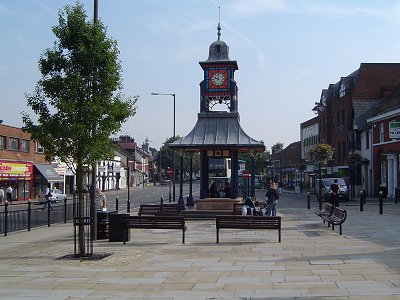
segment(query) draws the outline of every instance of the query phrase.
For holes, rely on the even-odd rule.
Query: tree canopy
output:
[[[273,154],[280,150],[282,150],[284,146],[284,144],[280,142],[278,142],[272,146],[271,149],[271,153]]]
[[[114,148],[109,138],[111,134],[117,133],[123,122],[135,114],[137,97],[125,97],[121,92],[121,67],[118,57],[119,52],[116,41],[106,35],[106,27],[100,22],[95,22],[88,21],[83,7],[79,2],[74,6],[67,6],[59,12],[59,24],[51,29],[57,39],[52,48],[45,49],[38,62],[42,78],[37,82],[34,92],[26,95],[28,105],[37,116],[37,124],[25,111],[23,114],[24,130],[31,133],[33,139],[39,141],[44,148],[47,160],[56,157],[65,160],[71,159],[76,163],[82,165],[90,165],[100,160],[112,157]]]

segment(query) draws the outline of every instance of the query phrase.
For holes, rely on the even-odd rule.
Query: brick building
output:
[[[25,132],[18,128],[2,124],[0,124],[0,186],[4,190],[10,185],[13,189],[13,200],[26,200],[34,198],[41,190],[45,186],[50,183],[59,183],[64,180],[45,159],[43,152],[43,148],[36,142],[32,140],[30,134]]]
[[[374,114],[374,108],[380,106],[386,98],[395,93],[400,87],[400,63],[361,63],[359,69],[340,79],[337,83],[329,85],[327,89],[322,89],[320,100],[316,102],[313,110],[317,112],[318,134],[318,142],[331,144],[335,148],[334,158],[325,168],[325,175],[340,177],[345,177],[351,188],[351,196],[356,196],[361,189],[366,187],[367,183],[372,183],[374,177],[377,173],[376,165],[370,165],[369,159],[364,157],[361,148],[361,137],[368,125],[366,121],[368,117]],[[315,122],[311,119],[301,125],[300,129],[302,133],[311,128]],[[304,155],[308,137],[302,134],[301,138],[302,148],[302,155]],[[357,155],[362,158],[356,163],[349,163]],[[377,189],[369,189],[372,194],[376,193]],[[398,151],[397,146],[393,145],[393,151]],[[378,186],[374,182],[372,186]]]

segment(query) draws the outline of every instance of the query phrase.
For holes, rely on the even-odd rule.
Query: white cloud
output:
[[[263,50],[257,46],[257,44],[248,38],[237,30],[226,23],[223,23],[221,27],[226,28],[233,33],[247,44],[252,50],[255,56],[256,58],[257,56],[258,65],[261,70],[265,70],[265,55]]]

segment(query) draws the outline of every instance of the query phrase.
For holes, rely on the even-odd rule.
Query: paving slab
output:
[[[102,240],[94,242],[94,254],[108,254],[99,260],[81,260],[64,257],[73,254],[74,246],[73,228],[71,223],[35,228],[30,231],[13,232],[0,238],[0,299],[209,299],[374,299],[385,300],[400,299],[400,228],[398,224],[400,205],[392,205],[382,216],[372,206],[360,213],[358,206],[350,203],[340,205],[348,211],[348,217],[343,226],[343,235],[339,234],[338,227],[333,231],[314,214],[312,209],[293,208],[288,205],[277,206],[282,219],[282,243],[278,242],[276,230],[247,230],[226,229],[220,230],[220,244],[216,244],[215,220],[187,220],[186,244],[181,244],[181,230],[131,230],[131,240],[125,245]],[[279,202],[286,201],[283,194]]]

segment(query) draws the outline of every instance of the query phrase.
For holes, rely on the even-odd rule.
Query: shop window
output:
[[[0,136],[0,149],[6,149],[6,140],[5,136]]]
[[[19,150],[19,139],[17,138],[9,137],[8,150]]]
[[[22,140],[21,143],[21,151],[25,152],[29,152],[29,142],[31,141],[27,140]]]

